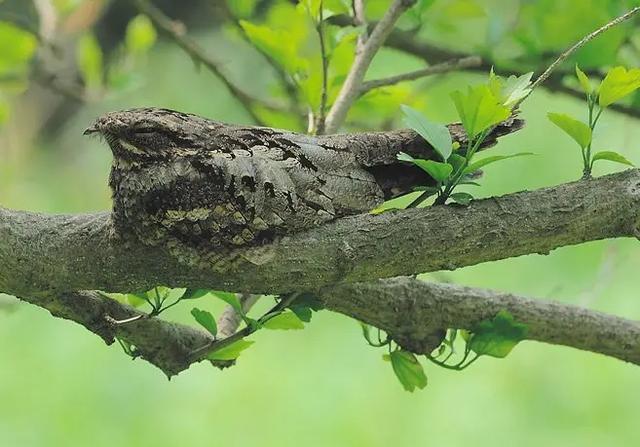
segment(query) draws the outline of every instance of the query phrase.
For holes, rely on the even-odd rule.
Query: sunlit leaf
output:
[[[593,156],[592,162],[599,160],[606,160],[630,166],[635,166],[634,164],[622,155],[616,152],[612,151],[600,151]]]
[[[535,155],[530,152],[524,152],[508,155],[502,155],[490,156],[480,160],[474,162],[467,167],[463,173],[468,174],[475,172],[485,166],[495,162],[503,160],[517,157]]]
[[[293,312],[289,311],[286,311],[269,319],[262,324],[263,327],[267,329],[278,330],[298,330],[304,328],[304,324],[300,318]]]
[[[179,299],[184,300],[197,299],[202,297],[210,293],[210,290],[204,289],[186,289],[181,298]]]
[[[88,88],[92,89],[101,88],[103,76],[103,54],[97,40],[93,34],[85,34],[78,40],[76,50],[76,56],[77,64],[83,79]]]
[[[640,88],[640,69],[637,68],[628,70],[624,67],[618,66],[610,70],[602,82],[599,89],[599,103],[601,107],[606,107]]]
[[[416,159],[405,153],[401,152],[397,156],[398,160],[409,162],[414,164],[422,169],[438,182],[441,183],[448,179],[453,171],[453,166],[447,163],[436,162],[432,160]]]
[[[34,35],[9,22],[0,21],[0,73],[9,72],[13,73],[26,71],[29,61],[33,56],[37,47],[37,40]]]
[[[591,143],[592,137],[592,132],[588,125],[565,114],[549,112],[548,114],[548,118],[572,138],[584,149]]]
[[[427,383],[427,379],[422,366],[414,354],[408,351],[402,350],[391,351],[387,358],[391,362],[393,370],[398,379],[406,391],[412,392],[417,388],[422,389],[426,387]]]
[[[577,64],[576,64],[575,68],[576,74],[577,77],[580,85],[584,92],[588,95],[590,95],[594,90],[593,86],[587,75],[581,70]]]
[[[241,353],[243,351],[250,347],[250,346],[255,342],[243,339],[241,339],[231,344],[211,353],[207,355],[207,359],[212,360],[224,360],[228,361],[237,359]]]
[[[301,71],[305,71],[308,64],[298,53],[298,47],[301,42],[297,35],[284,29],[274,29],[269,26],[263,25],[256,25],[241,19],[240,24],[251,42],[267,54],[288,72],[292,75],[298,74]]]
[[[232,13],[234,17],[243,18],[250,17],[253,13],[256,7],[260,0],[226,0],[229,9]]]
[[[450,195],[449,198],[455,202],[462,205],[467,206],[468,206],[473,199],[474,199],[473,195],[470,194],[466,192],[457,192]]]
[[[502,90],[503,104],[508,107],[513,105],[530,94],[531,90],[530,88],[533,71],[519,76],[511,75],[506,81]]]
[[[209,291],[213,296],[224,301],[236,310],[240,314],[244,313],[240,302],[236,294],[227,292],[217,291]]]
[[[447,161],[452,152],[452,139],[448,128],[444,125],[430,121],[422,114],[416,110],[406,105],[400,105],[404,115],[404,121],[406,125],[415,131],[429,143],[443,159],[443,161]]]
[[[202,310],[197,308],[192,308],[191,313],[195,320],[215,337],[217,334],[217,324],[215,318],[212,314],[207,311]]]
[[[479,85],[474,87],[469,87],[466,92],[456,91],[451,94],[460,118],[468,136],[472,139],[485,130],[495,125],[508,118],[511,112],[509,108],[503,105],[487,85]]]
[[[500,358],[506,357],[517,344],[526,338],[527,332],[527,325],[514,321],[514,317],[509,312],[502,310],[491,320],[486,320],[481,322],[473,329],[469,344],[470,349],[479,355],[487,355]]]
[[[155,43],[157,36],[155,29],[149,18],[145,15],[138,15],[130,20],[127,26],[125,37],[125,43],[127,50],[131,53],[142,53],[147,51]]]
[[[494,73],[493,69],[491,69],[487,86],[491,92],[497,99],[502,104],[508,107],[512,106],[519,101],[527,96],[531,91],[530,87],[533,74],[533,72],[526,73],[520,76],[511,75],[506,80]]]

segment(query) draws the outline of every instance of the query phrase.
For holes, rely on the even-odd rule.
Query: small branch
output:
[[[636,13],[640,12],[640,6],[639,6],[614,19],[581,39],[569,48],[560,54],[556,60],[532,83],[531,88],[532,91],[546,80],[553,72],[557,67],[584,45],[606,31],[620,24],[634,16]]]
[[[238,87],[224,74],[220,63],[209,57],[201,47],[194,41],[186,36],[185,31],[183,26],[173,21],[147,0],[130,0],[138,9],[142,13],[148,16],[149,18],[160,31],[168,36],[194,60],[202,64],[222,82],[229,91],[243,106],[255,122],[260,125],[265,125],[261,118],[255,113],[255,106],[261,106],[271,109],[280,107],[269,104],[262,100],[255,98]]]
[[[335,133],[343,123],[350,108],[359,95],[361,85],[368,69],[375,55],[384,43],[387,37],[392,30],[396,22],[403,13],[415,3],[415,0],[395,0],[389,8],[381,20],[377,24],[361,50],[357,53],[353,64],[341,89],[335,101],[328,114],[325,129],[326,133]]]
[[[319,296],[329,309],[348,315],[387,331],[406,348],[418,353],[430,353],[433,348],[434,334],[449,328],[472,330],[478,322],[494,317],[500,310],[506,310],[514,316],[515,320],[528,325],[527,339],[558,345],[562,345],[602,354],[640,365],[640,322],[634,321],[571,305],[547,300],[535,299],[484,289],[447,284],[429,283],[411,278],[403,277],[356,284],[346,284],[321,291]]]
[[[445,73],[458,70],[481,66],[483,60],[477,56],[463,57],[465,58],[456,59],[427,67],[414,71],[386,78],[363,82],[360,89],[360,95],[363,95],[372,90],[378,88],[397,84],[403,82],[415,80],[432,75]]]
[[[426,42],[417,41],[411,33],[395,29],[388,37],[385,45],[389,47],[418,57],[431,64],[441,63],[454,58],[461,58],[473,56],[468,54],[441,48]],[[563,76],[574,73],[557,67],[547,79],[542,87],[548,90],[560,92],[577,98],[584,99],[584,93],[565,85],[562,81]],[[502,74],[523,75],[527,70],[515,70],[502,66],[498,61],[490,60],[485,60],[481,65],[469,67],[472,72],[486,73],[493,67]],[[640,118],[640,109],[623,104],[612,104],[609,108],[625,115]],[[354,23],[343,16],[335,16],[330,19],[330,22],[339,26],[350,26]],[[521,62],[525,64],[526,60]]]
[[[247,326],[231,335],[225,338],[212,340],[208,343],[193,351],[190,355],[190,359],[194,362],[199,361],[207,357],[209,354],[219,350],[237,341],[254,333],[259,330],[260,324],[263,324],[286,308],[290,304],[293,302],[298,295],[297,293],[290,293],[282,296],[279,302],[262,316],[258,321],[259,326]]]
[[[531,299],[490,290],[424,282],[411,278],[395,278],[367,283],[347,284],[322,289],[317,296],[330,310],[342,313],[387,331],[404,347],[418,353],[428,353],[440,343],[442,331],[447,328],[472,329],[480,321],[491,318],[501,310],[508,310],[518,321],[528,326],[527,339],[567,346],[603,354],[640,365],[640,323],[571,305],[537,299]],[[206,352],[219,349],[252,333],[252,328],[246,328],[222,340],[214,341],[208,334],[193,327],[169,322],[156,318],[141,317],[142,313],[131,307],[93,292],[78,292],[21,299],[49,310],[54,316],[75,321],[102,338],[109,345],[118,337],[133,345],[138,356],[160,368],[170,378],[206,356]],[[109,319],[132,320],[126,324],[111,324]],[[271,312],[285,307],[291,300],[284,299]]]
[[[367,21],[366,17],[365,4],[365,0],[352,0],[353,17],[353,21],[354,25],[358,27],[362,27],[362,31],[359,33],[357,43],[357,52],[361,52],[368,38]]]
[[[54,37],[57,26],[58,18],[56,9],[51,0],[33,0],[33,4],[38,14],[39,20],[39,34],[44,42],[50,42]]]
[[[227,305],[217,322],[218,334],[221,338],[226,338],[234,334],[242,321],[242,317],[232,306]],[[238,298],[244,313],[248,312],[258,300],[262,296],[246,293],[240,293]]]
[[[324,30],[323,3],[321,0],[319,7],[319,13],[318,22],[316,26],[316,30],[318,35],[320,47],[320,52],[322,67],[322,78],[321,97],[319,109],[314,128],[315,134],[320,135],[325,134],[325,128],[326,112],[328,97],[328,75],[329,61],[326,50]]]

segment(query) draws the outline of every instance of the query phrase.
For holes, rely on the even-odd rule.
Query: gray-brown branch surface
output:
[[[546,253],[559,247],[607,238],[640,237],[640,170],[633,169],[619,173],[542,189],[474,201],[468,208],[454,205],[392,211],[378,215],[363,214],[337,220],[308,231],[288,236],[266,246],[239,249],[231,254],[201,253],[185,248],[181,256],[163,247],[150,247],[130,239],[120,239],[115,233],[110,213],[51,215],[0,208],[0,290],[50,310],[55,315],[77,321],[110,343],[117,336],[135,345],[139,354],[171,376],[189,367],[192,351],[210,342],[207,333],[154,318],[143,318],[123,325],[113,322],[137,316],[140,312],[86,289],[125,293],[161,285],[273,294],[303,291],[313,292],[331,309],[386,329],[406,348],[425,353],[438,343],[437,333],[448,327],[467,328],[505,308],[530,327],[529,338],[597,352],[640,364],[638,323],[574,307],[473,289],[427,284],[411,279],[379,279],[459,267],[533,253]],[[335,136],[322,140],[324,144],[340,145],[353,136]]]
[[[312,290],[342,282],[354,282],[461,267],[533,253],[547,253],[555,248],[608,238],[637,237],[640,233],[640,170],[631,169],[624,172],[547,188],[474,201],[467,207],[452,205],[392,211],[377,215],[366,214],[343,218],[314,229],[283,238],[269,245],[240,249],[229,255],[191,253],[185,248],[183,261],[163,248],[146,246],[131,240],[123,241],[114,235],[109,213],[69,215],[52,215],[0,209],[0,291],[21,296],[52,292],[84,290],[101,290],[115,292],[146,290],[158,284],[229,290],[237,292],[277,294],[303,290]]]

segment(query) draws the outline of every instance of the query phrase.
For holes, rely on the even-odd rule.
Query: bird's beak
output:
[[[90,126],[83,132],[83,135],[88,135],[99,132],[100,131],[96,125],[94,124]]]

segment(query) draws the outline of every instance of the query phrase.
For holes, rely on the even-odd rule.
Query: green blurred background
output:
[[[117,345],[108,347],[97,337],[71,322],[54,319],[44,310],[2,296],[0,314],[0,446],[80,446],[261,445],[268,446],[387,445],[633,446],[640,445],[640,373],[636,367],[610,358],[561,347],[522,342],[506,360],[484,358],[462,373],[446,371],[427,363],[428,388],[412,394],[404,391],[378,350],[366,346],[356,321],[326,311],[318,313],[304,331],[262,331],[251,338],[258,342],[242,355],[236,366],[223,372],[199,363],[170,381],[144,361],[128,359]],[[151,105],[169,107],[233,123],[250,123],[249,117],[210,73],[195,69],[188,58],[169,42],[162,41],[129,69],[136,74],[136,85],[124,93],[107,95],[83,105],[55,133],[36,138],[29,129],[39,117],[39,102],[28,96],[15,99],[11,117],[0,131],[0,204],[11,208],[60,213],[72,213],[109,209],[111,200],[107,184],[111,155],[102,142],[82,136],[82,130],[100,113],[121,108]],[[425,279],[487,287],[580,305],[640,320],[640,303],[637,280],[640,263],[640,247],[635,240],[614,240],[558,249],[547,256],[533,255],[446,272],[425,275]],[[539,90],[522,108],[527,127],[515,135],[504,138],[492,153],[535,152],[538,157],[511,160],[488,168],[478,196],[490,196],[562,183],[580,177],[580,155],[573,143],[545,118],[548,110],[583,115],[585,107],[581,101]],[[271,75],[238,38],[216,29],[195,35],[205,48],[225,63],[234,80],[260,91]],[[412,84],[413,102],[430,117],[444,122],[456,118],[447,93],[480,77],[458,74]],[[638,120],[610,112],[603,115],[597,146],[618,151],[640,164]],[[419,61],[387,49],[376,60],[370,72],[372,78],[421,66]],[[172,309],[165,318],[190,323],[187,307]],[[596,168],[596,176],[618,169],[604,163]],[[204,308],[220,311],[219,303],[201,303]],[[398,117],[399,111],[389,105],[388,114]]]

